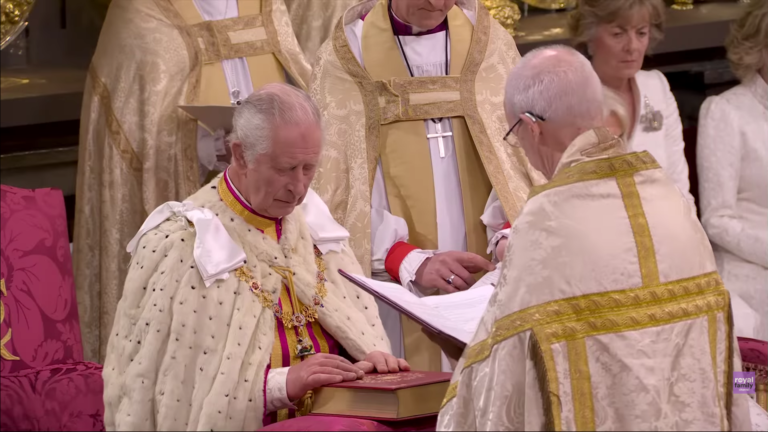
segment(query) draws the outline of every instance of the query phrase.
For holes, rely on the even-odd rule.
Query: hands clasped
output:
[[[492,271],[496,268],[491,262],[474,253],[451,251],[439,253],[425,260],[416,272],[415,282],[422,287],[430,289],[437,289],[449,293],[466,290],[474,284],[475,280],[472,274],[482,271]]]
[[[396,372],[403,370],[410,370],[408,363],[402,359],[398,359],[390,354],[377,351],[368,354],[364,360],[354,364],[339,356],[328,354],[315,354],[308,359],[290,368],[287,375],[286,388],[288,400],[295,401],[302,397],[310,390],[327,385],[348,381],[352,381],[362,378],[366,372],[371,372],[375,370],[381,373]]]

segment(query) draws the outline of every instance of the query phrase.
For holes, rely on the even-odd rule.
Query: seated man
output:
[[[267,423],[292,417],[306,405],[308,391],[323,385],[361,378],[364,372],[409,370],[408,364],[393,357],[374,300],[341,277],[337,271],[340,267],[351,273],[363,273],[344,237],[349,235],[334,222],[323,202],[309,188],[321,150],[321,129],[319,111],[306,94],[285,84],[270,84],[251,94],[235,112],[230,142],[234,160],[226,172],[182,203],[168,202],[152,213],[127,248],[133,256],[108,347],[104,371],[106,427],[111,430],[255,430]]]
[[[748,395],[733,393],[733,371],[740,371],[740,358],[733,334],[729,296],[717,273],[712,251],[693,209],[649,153],[628,153],[624,143],[603,127],[603,101],[600,81],[586,58],[569,47],[551,46],[529,52],[512,71],[507,81],[505,107],[508,123],[532,165],[551,181],[534,189],[512,228],[499,283],[474,338],[460,358],[438,420],[438,430],[750,430]]]

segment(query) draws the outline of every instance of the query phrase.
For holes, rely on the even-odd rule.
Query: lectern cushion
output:
[[[0,255],[2,286],[0,335],[2,342],[0,365],[0,375],[57,364],[83,361],[83,353],[67,228],[67,222],[62,192],[55,189],[26,190],[0,185]]]
[[[104,431],[103,416],[104,412],[103,393],[102,366],[94,363],[86,362],[64,364],[0,376],[0,430],[27,431]]]

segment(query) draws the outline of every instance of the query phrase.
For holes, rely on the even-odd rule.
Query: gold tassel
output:
[[[296,413],[297,417],[305,416],[309,414],[312,410],[314,395],[313,391],[308,391],[300,400],[297,404],[297,409]]]

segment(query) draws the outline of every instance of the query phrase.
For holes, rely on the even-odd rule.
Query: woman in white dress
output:
[[[700,202],[702,222],[715,251],[719,271],[727,287],[732,293],[737,336],[768,340],[768,59],[768,0],[752,2],[747,12],[734,26],[726,44],[733,71],[742,83],[718,96],[709,97],[701,107],[698,134],[697,161],[701,197]]]
[[[663,37],[664,0],[581,0],[570,18],[569,26],[574,45],[587,53],[596,72],[604,85],[617,93],[629,109],[630,127],[627,135],[629,147],[635,151],[649,151],[664,169],[686,198],[693,205],[688,174],[688,167],[684,154],[684,145],[681,122],[676,101],[663,74],[657,70],[647,71],[641,70],[645,54]]]

